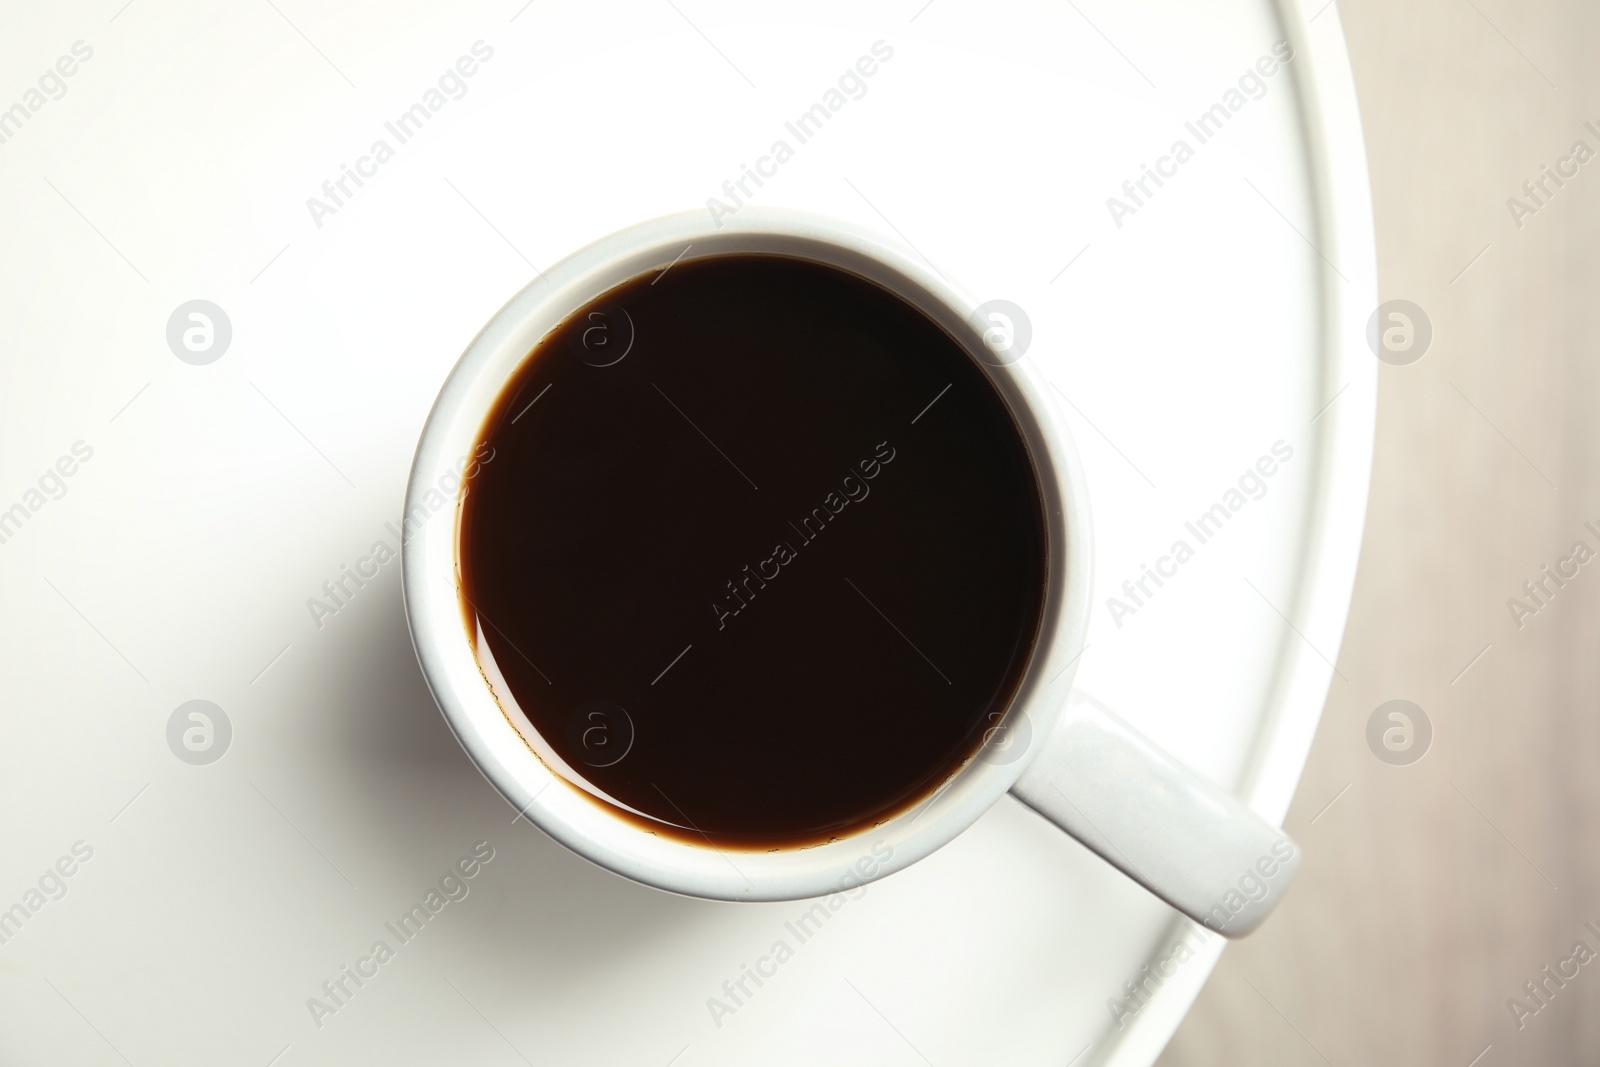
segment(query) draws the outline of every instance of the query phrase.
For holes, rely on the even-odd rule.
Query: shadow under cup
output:
[[[462,490],[456,544],[461,609],[478,668],[507,719],[558,780],[619,818],[667,839],[761,852],[801,848],[855,835],[927,801],[985,746],[1012,706],[1043,633],[1051,561],[1039,471],[1012,411],[980,361],[993,353],[955,336],[916,305],[860,274],[796,255],[746,252],[691,257],[637,276],[580,305],[535,344],[500,387],[474,439],[472,475]]]

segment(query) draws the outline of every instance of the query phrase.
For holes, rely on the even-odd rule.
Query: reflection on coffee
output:
[[[463,498],[458,548],[463,610],[485,675],[505,708],[522,710],[560,773],[651,831],[730,849],[807,846],[866,828],[927,798],[973,754],[1019,684],[1041,624],[1046,577],[1045,528],[1035,469],[1006,405],[962,345],[915,307],[878,285],[835,268],[764,253],[687,259],[622,285],[575,313],[537,345],[503,388],[478,436],[495,453]]]

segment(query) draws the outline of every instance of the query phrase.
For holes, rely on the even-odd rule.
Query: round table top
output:
[[[0,121],[5,247],[0,302],[13,345],[0,370],[0,571],[8,710],[0,792],[0,1059],[187,1064],[481,1063],[788,1064],[1150,1064],[1188,1007],[1222,946],[1010,799],[933,857],[870,887],[801,938],[792,925],[808,904],[730,904],[684,899],[631,884],[572,855],[515,816],[460,752],[423,684],[406,631],[396,558],[402,492],[419,430],[445,374],[481,325],[541,267],[626,224],[675,210],[744,201],[817,210],[898,237],[975,295],[1025,309],[1035,358],[1058,388],[1087,471],[1096,528],[1095,610],[1079,684],[1200,771],[1280,820],[1296,785],[1339,647],[1364,510],[1377,367],[1363,341],[1376,290],[1360,131],[1336,9],[1225,3],[826,3],[765,15],[725,2],[268,5],[205,9],[138,1],[94,15],[41,8],[0,45],[11,70],[40,72]]]

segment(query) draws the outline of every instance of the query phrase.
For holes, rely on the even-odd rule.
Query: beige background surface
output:
[[[1599,319],[1600,159],[1589,163],[1517,227],[1506,202],[1522,188],[1581,141],[1600,151],[1600,74],[1600,7],[1591,0],[1339,0],[1362,109],[1373,187],[1382,299],[1412,299],[1431,317],[1435,340],[1419,363],[1382,367],[1376,455],[1365,542],[1347,631],[1323,722],[1287,826],[1307,849],[1306,867],[1281,913],[1253,938],[1230,949],[1160,1062],[1167,1067],[1202,1064],[1343,1065],[1593,1064],[1600,1061],[1600,959],[1586,966],[1519,1029],[1506,1002],[1583,942],[1600,952],[1584,921],[1600,926],[1600,726],[1595,648],[1600,635],[1600,561],[1586,566],[1519,629],[1506,602],[1581,540],[1600,550],[1584,521],[1600,526]],[[1387,766],[1369,751],[1364,730],[1374,708],[1393,697],[1416,701],[1436,730],[1429,753],[1412,766]]]

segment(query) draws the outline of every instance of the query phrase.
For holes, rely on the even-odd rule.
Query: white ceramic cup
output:
[[[532,822],[580,855],[637,882],[691,896],[728,900],[789,900],[843,892],[911,865],[957,836],[1008,792],[1179,910],[1229,937],[1247,934],[1275,907],[1299,865],[1300,849],[1233,797],[1198,777],[1106,709],[1071,689],[1085,641],[1091,597],[1091,520],[1079,461],[1048,384],[1024,353],[993,348],[975,302],[912,250],[842,222],[796,212],[746,207],[729,219],[693,212],[648,221],[604,238],[551,267],[509,301],[473,340],[445,383],[423,430],[408,485],[403,559],[405,604],[414,646],[431,691],[460,743],[491,783]],[[457,584],[458,489],[453,516],[436,516],[440,486],[456,485],[490,408],[515,370],[543,337],[587,303],[626,281],[686,259],[732,253],[775,253],[812,260],[866,277],[914,304],[966,347],[1009,408],[1035,464],[1047,526],[1048,580],[1041,631],[1012,703],[979,752],[922,803],[875,826],[819,846],[771,851],[719,848],[654,833],[616,815],[569,778],[526,716],[513,704],[501,707],[485,681],[466,630]]]

